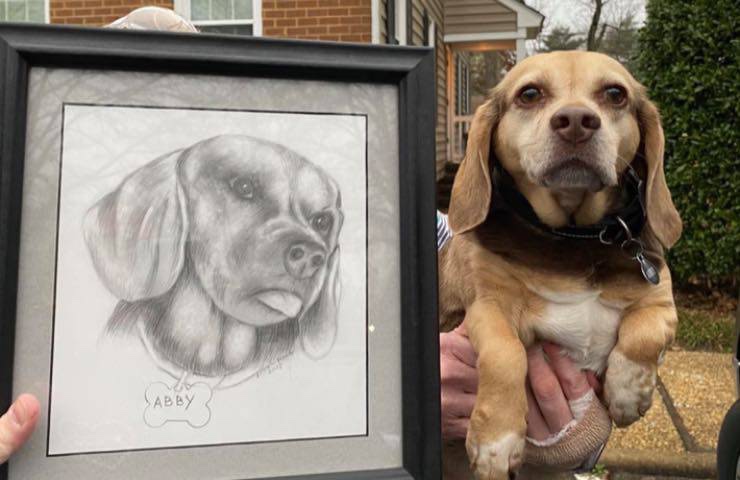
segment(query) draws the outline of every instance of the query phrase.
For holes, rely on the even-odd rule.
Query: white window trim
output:
[[[371,40],[373,44],[379,44],[381,39],[380,38],[380,0],[371,0],[371,33],[372,37]]]
[[[431,47],[436,48],[436,22],[432,19],[429,20],[428,31],[427,35],[428,37],[427,42],[427,46]]]
[[[506,7],[517,13],[517,28],[540,28],[544,19],[543,15],[537,11],[523,3],[518,2],[514,0],[497,0]]]
[[[407,6],[406,2],[411,0],[395,0],[395,35],[400,45],[407,45],[407,31],[406,27],[407,23]]]
[[[444,35],[444,39],[445,43],[470,42],[476,41],[497,40],[515,40],[520,38],[524,39],[526,36],[526,32],[522,30],[514,32],[498,32],[482,33],[460,34],[448,34]]]
[[[194,25],[199,26],[228,26],[251,25],[255,24],[253,20],[202,20],[198,21],[191,21]]]
[[[262,0],[253,0],[253,36],[262,37]]]
[[[184,18],[190,21],[196,26],[228,26],[249,25],[253,25],[252,36],[262,36],[262,0],[252,0],[253,8],[253,19],[215,20],[209,20],[193,21],[191,17],[191,0],[174,0],[174,10]]]
[[[470,114],[470,66],[468,58],[461,56],[458,53],[455,57],[455,82],[454,86],[455,100],[455,109],[454,111],[456,116],[464,116]],[[464,78],[461,78],[463,73],[465,73]],[[457,113],[459,109],[460,113]]]

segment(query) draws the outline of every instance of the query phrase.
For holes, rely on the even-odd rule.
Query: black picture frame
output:
[[[403,468],[325,474],[282,478],[314,480],[339,480],[401,479],[430,480],[441,478],[441,458],[435,221],[435,139],[434,53],[432,49],[298,41],[215,35],[201,35],[5,23],[0,24],[0,202],[0,411],[6,411],[12,400],[12,388],[23,188],[29,70],[34,67],[72,68],[324,80],[339,82],[361,82],[397,85],[399,94],[399,149],[401,296],[402,441]],[[0,467],[0,480],[8,478],[7,464]]]

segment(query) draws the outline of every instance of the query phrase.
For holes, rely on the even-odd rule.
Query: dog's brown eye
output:
[[[312,222],[313,227],[318,231],[324,233],[328,232],[331,228],[333,224],[333,218],[330,214],[326,213],[320,213],[313,217]]]
[[[519,94],[518,99],[519,103],[526,105],[537,103],[541,100],[543,96],[542,92],[539,88],[532,86],[527,86],[522,89]]]
[[[248,177],[242,177],[235,177],[230,183],[231,188],[234,193],[241,198],[249,200],[253,198],[255,194],[255,186],[252,180]]]
[[[604,90],[604,94],[608,102],[616,106],[620,106],[624,104],[627,96],[624,88],[617,86],[609,86]]]

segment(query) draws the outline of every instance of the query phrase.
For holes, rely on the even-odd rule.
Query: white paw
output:
[[[605,400],[609,408],[609,412],[616,425],[620,427],[627,426],[644,416],[652,404],[652,399],[657,377],[657,367],[652,365],[644,365],[630,360],[617,350],[613,350],[609,356],[604,389]]]
[[[471,462],[471,468],[474,472],[477,480],[508,480],[514,477],[522,462],[525,440],[523,436],[511,432],[503,435],[497,441],[479,443],[469,435],[466,443],[469,457]]]

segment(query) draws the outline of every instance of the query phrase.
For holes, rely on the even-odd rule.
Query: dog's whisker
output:
[[[616,160],[621,161],[624,165],[625,167],[630,168],[631,168],[631,162],[628,161],[620,155],[618,153],[616,156]]]

